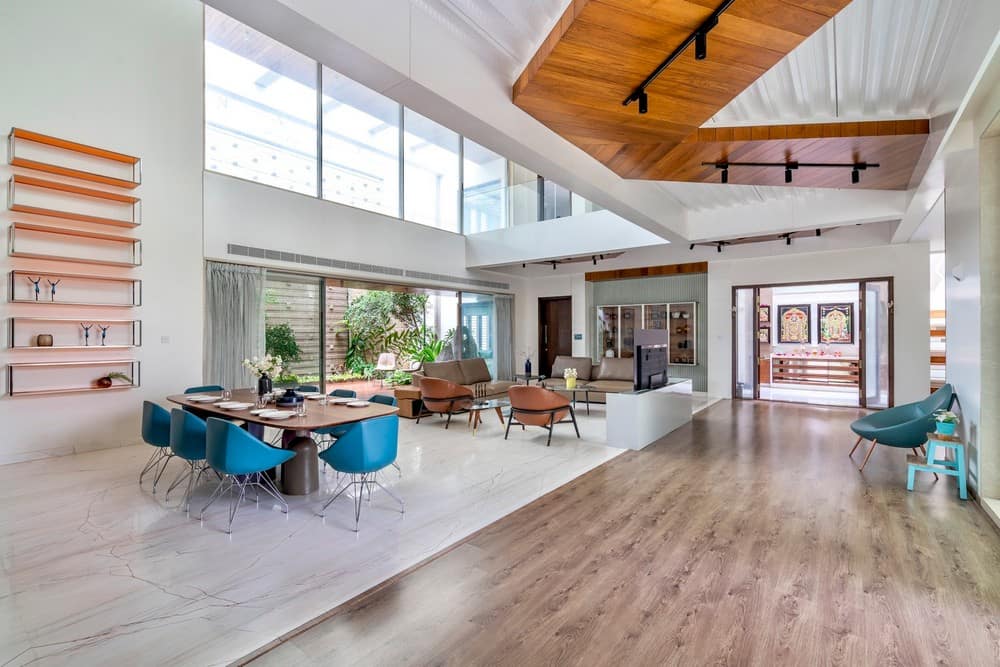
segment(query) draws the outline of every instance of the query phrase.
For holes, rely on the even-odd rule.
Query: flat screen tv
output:
[[[653,344],[651,345],[637,345],[635,352],[635,370],[634,387],[636,391],[642,390],[655,389],[666,385],[668,381],[668,358],[669,346],[665,344]]]

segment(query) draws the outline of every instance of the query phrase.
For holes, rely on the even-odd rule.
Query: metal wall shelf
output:
[[[135,227],[141,224],[141,203],[139,198],[130,196],[20,175],[13,175],[8,182],[8,208],[13,211],[122,227]],[[33,188],[47,191],[51,193],[61,193],[71,196],[83,197],[121,205],[129,209],[130,217],[126,219],[114,218],[26,204],[18,201],[17,192],[24,188]]]
[[[86,318],[73,318],[11,317],[9,321],[9,349],[18,349],[46,351],[57,350],[95,350],[128,349],[142,346],[141,320],[128,320],[110,319],[90,320]],[[37,324],[50,323],[54,331],[45,331],[53,336],[53,346],[40,346],[17,341],[25,338],[19,327],[37,329]],[[109,325],[128,329],[128,342],[100,345],[100,333],[97,324]],[[94,324],[91,335],[92,344],[88,345],[78,343],[81,336],[79,329],[82,323]],[[59,344],[60,339],[64,341],[72,337],[68,330],[72,327],[76,331],[75,344]],[[35,340],[38,334],[43,332],[35,331],[28,334],[28,340]]]
[[[99,361],[37,362],[13,363],[7,365],[7,387],[9,396],[30,396],[75,393],[96,391],[101,392],[141,387],[140,371],[141,362],[133,359],[111,359]],[[129,384],[115,384],[108,388],[97,387],[96,382],[99,376],[86,380],[81,380],[62,386],[19,389],[16,383],[17,376],[35,371],[66,369],[68,373],[90,367],[94,368],[98,367],[121,371],[127,364],[128,374],[133,381]],[[81,372],[80,377],[84,376]]]
[[[54,305],[95,306],[117,308],[129,308],[141,305],[142,295],[142,281],[137,279],[42,271],[13,270],[9,273],[8,298],[11,303],[24,303],[40,305]],[[15,282],[21,278],[26,279],[30,276],[36,276],[44,278],[54,278],[62,280],[85,282],[94,282],[106,285],[117,284],[130,286],[131,302],[87,301],[58,301],[20,297],[16,297]]]
[[[8,256],[15,257],[41,259],[123,267],[133,267],[140,266],[142,262],[141,249],[141,241],[135,238],[95,232],[19,222],[14,222],[8,229]],[[19,231],[53,236],[86,239],[96,242],[111,245],[116,244],[130,247],[131,261],[118,261],[93,258],[50,254],[20,250],[17,247],[17,235]]]
[[[50,136],[18,128],[12,128],[8,136],[8,161],[11,166],[24,168],[123,188],[132,189],[141,184],[141,162],[140,158]],[[132,168],[131,178],[122,178],[70,167],[53,164],[45,161],[28,158],[17,154],[17,146],[19,142],[28,142],[55,148],[94,158],[97,163],[104,161]]]

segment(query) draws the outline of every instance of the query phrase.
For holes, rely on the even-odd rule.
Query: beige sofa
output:
[[[543,381],[543,386],[557,391],[565,389],[564,370],[571,367],[577,369],[577,381],[579,385],[585,385],[592,391],[591,400],[597,402],[603,401],[603,394],[630,391],[634,390],[634,365],[632,359],[614,358],[602,358],[599,364],[593,364],[591,358],[587,357],[557,356],[553,364],[551,377]]]
[[[476,397],[487,398],[497,398],[505,396],[509,388],[516,383],[509,381],[494,381],[484,359],[477,358],[463,360],[425,363],[420,372],[412,375],[414,384],[419,387],[420,381],[423,377],[440,378],[471,389]]]

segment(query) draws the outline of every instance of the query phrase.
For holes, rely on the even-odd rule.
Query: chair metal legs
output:
[[[268,475],[260,472],[243,475],[224,475],[207,503],[200,512],[199,519],[203,519],[205,511],[226,491],[230,494],[229,518],[226,531],[227,535],[232,533],[232,525],[248,489],[262,490],[280,503],[283,513],[288,514],[288,505]]]
[[[187,512],[190,508],[190,499],[195,488],[200,481],[202,476],[211,469],[205,460],[198,461],[186,460],[186,465],[173,481],[166,491],[164,499],[168,500],[171,491],[185,481],[187,481],[185,492],[180,507]]]
[[[325,517],[326,509],[350,487],[354,487],[355,491],[353,496],[355,511],[355,532],[358,532],[361,506],[367,489],[369,502],[371,498],[371,486],[377,486],[399,503],[401,512],[405,514],[405,505],[402,499],[379,482],[376,477],[377,471],[372,473],[350,474],[350,480],[337,490],[331,498],[320,509],[319,516]]]
[[[156,487],[170,459],[174,456],[168,447],[156,447],[139,475],[139,484],[141,485],[144,477],[150,472],[154,472],[153,494],[155,493]]]

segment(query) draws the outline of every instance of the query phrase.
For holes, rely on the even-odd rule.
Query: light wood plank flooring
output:
[[[954,482],[921,475],[914,493],[905,492],[905,450],[879,449],[862,475],[847,455],[854,440],[847,426],[859,410],[746,402],[723,402],[701,413],[694,422],[645,451],[626,453],[482,530],[442,556],[387,585],[336,610],[334,614],[255,660],[254,665],[331,664],[402,665],[777,665],[1000,665],[1000,536],[976,506],[958,501]]]

